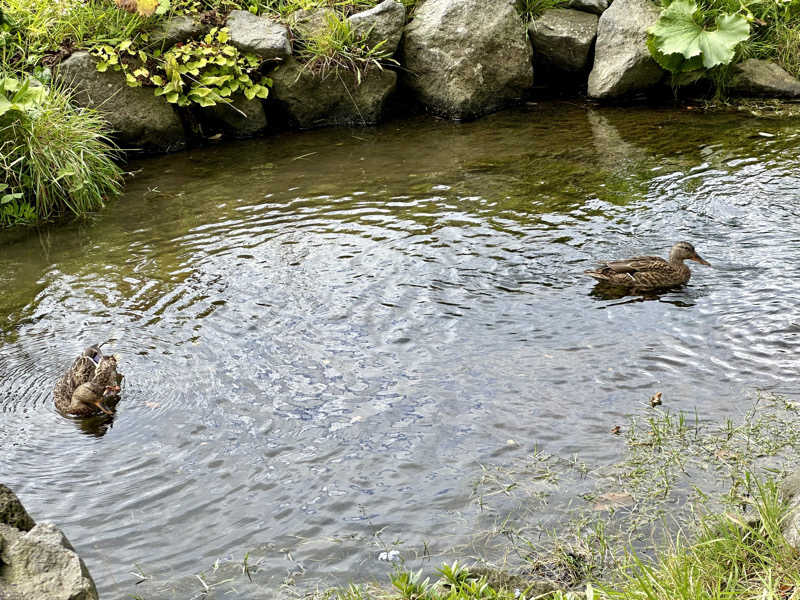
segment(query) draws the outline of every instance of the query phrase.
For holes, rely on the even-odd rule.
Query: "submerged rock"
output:
[[[52,523],[34,524],[14,494],[4,486],[0,485],[0,495],[3,511],[0,517],[0,597],[4,600],[97,600],[98,596],[95,585],[85,565],[62,532]],[[13,523],[26,527],[31,524],[30,530],[16,528]]]
[[[739,95],[748,95],[790,98],[800,97],[800,81],[792,76],[778,65],[769,61],[757,59],[748,59],[733,66],[733,76],[728,85],[728,90]]]
[[[351,15],[349,19],[353,33],[357,36],[366,36],[366,43],[368,47],[373,48],[385,39],[386,43],[380,49],[390,54],[395,52],[402,36],[406,15],[405,5],[395,0],[385,0],[371,9]]]
[[[371,125],[379,121],[387,100],[396,87],[397,76],[395,72],[373,68],[363,75],[359,84],[355,72],[341,71],[336,75],[331,75],[323,79],[294,59],[290,59],[270,75],[274,81],[269,97],[287,117],[291,124],[303,129],[335,125]]]
[[[124,148],[159,152],[179,150],[185,147],[186,143],[183,126],[175,109],[162,98],[154,96],[152,88],[132,88],[127,85],[121,72],[97,72],[97,60],[87,52],[81,51],[75,53],[59,65],[56,75],[59,81],[74,91],[73,103],[83,107],[94,108],[108,121],[115,132],[118,143]]]
[[[615,0],[599,19],[595,49],[594,65],[589,77],[588,86],[588,95],[595,98],[612,98],[643,90],[659,82],[663,76],[663,72],[651,56],[646,44],[648,28],[655,23],[660,14],[660,9],[649,0]]]
[[[526,37],[526,28],[515,8],[513,0],[427,0],[418,7],[410,24],[406,26],[403,44],[404,64],[404,82],[431,112],[455,119],[472,118],[491,112],[519,99],[533,84],[532,51]]]
[[[545,61],[559,71],[578,72],[588,68],[591,51],[597,33],[598,17],[594,14],[568,9],[551,9],[546,11],[529,25],[529,32],[536,59]]]
[[[255,15],[248,11],[233,10],[228,17],[226,25],[229,30],[229,39],[231,44],[243,52],[251,52],[266,60],[284,59],[291,55],[292,48],[287,27],[268,18]]]

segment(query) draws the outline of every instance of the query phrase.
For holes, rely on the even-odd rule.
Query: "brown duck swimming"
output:
[[[587,270],[584,272],[602,283],[610,286],[626,288],[631,292],[645,292],[672,287],[684,284],[689,281],[691,274],[689,267],[684,264],[683,260],[692,260],[704,265],[711,265],[697,254],[693,246],[687,242],[678,242],[672,248],[668,260],[654,256],[645,256],[635,257],[625,260],[603,262],[598,269]]]
[[[79,416],[88,416],[100,413],[114,414],[105,402],[115,397],[120,391],[119,383],[123,377],[116,372],[117,356],[104,356],[97,345],[89,347],[75,360],[70,368],[59,380],[54,389],[54,404],[61,413]]]

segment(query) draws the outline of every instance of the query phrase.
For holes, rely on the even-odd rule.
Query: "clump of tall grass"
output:
[[[384,47],[385,40],[373,46],[366,43],[365,39],[354,32],[348,19],[335,14],[328,14],[326,18],[326,27],[301,41],[298,56],[305,66],[323,79],[332,74],[337,74],[342,71],[356,73],[359,84],[363,74],[372,68],[382,70],[385,63],[396,63]]]
[[[0,116],[0,173],[5,186],[0,199],[0,225],[30,224],[68,215],[85,216],[101,208],[107,199],[117,196],[121,192],[122,172],[116,161],[120,153],[108,137],[109,126],[95,111],[75,108],[70,104],[68,94],[56,87],[40,87],[16,77],[2,76],[0,80],[0,107],[5,109]]]

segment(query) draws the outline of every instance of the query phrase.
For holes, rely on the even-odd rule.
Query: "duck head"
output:
[[[707,266],[711,265],[699,255],[696,252],[692,244],[688,242],[683,241],[675,244],[671,250],[670,255],[670,261],[676,261],[691,260]]]

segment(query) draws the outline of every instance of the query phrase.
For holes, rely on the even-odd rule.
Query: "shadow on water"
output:
[[[84,434],[98,438],[104,436],[113,426],[115,415],[110,415],[102,414],[89,417],[78,418],[74,417],[68,418],[74,423],[77,430]]]
[[[119,600],[136,591],[133,565],[160,580],[196,573],[218,560],[260,555],[259,581],[276,589],[290,576],[299,584],[386,576],[387,567],[376,558],[388,539],[408,558],[422,547],[438,552],[469,537],[485,518],[471,500],[472,482],[483,463],[510,460],[532,449],[604,465],[619,457],[620,445],[609,429],[656,390],[668,390],[671,404],[713,419],[732,410],[718,401],[757,387],[793,393],[800,337],[795,317],[800,288],[793,272],[800,246],[797,124],[727,115],[545,103],[463,124],[416,119],[364,130],[334,130],[289,134],[136,162],[125,195],[87,223],[0,234],[0,472],[36,517],[57,521],[84,557],[104,599]],[[717,268],[695,273],[687,286],[655,296],[619,297],[595,291],[583,273],[599,256],[663,255],[678,238],[692,241]],[[111,338],[127,383],[115,417],[69,422],[52,405],[52,385],[87,343]],[[553,501],[580,498],[580,484],[563,482]],[[542,510],[542,523],[557,526],[558,511]]]
[[[607,304],[604,306],[617,306],[637,302],[656,301],[671,304],[680,308],[689,308],[695,306],[695,302],[689,301],[688,299],[672,298],[665,299],[662,295],[685,290],[684,286],[680,286],[655,292],[633,292],[628,288],[606,284],[599,282],[594,284],[588,295],[595,300],[604,302],[625,299],[623,302],[616,302],[612,304]]]

